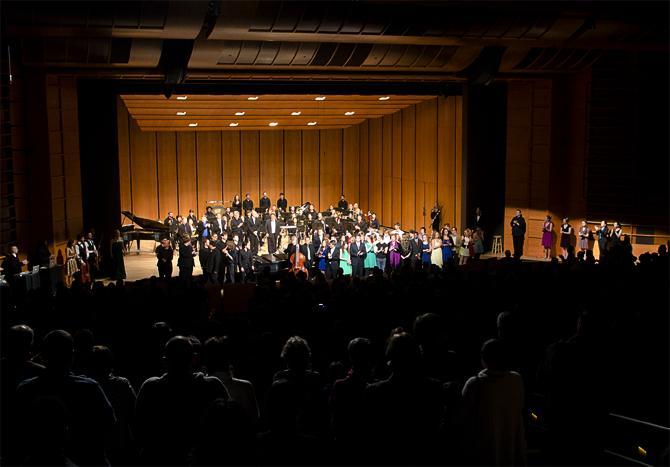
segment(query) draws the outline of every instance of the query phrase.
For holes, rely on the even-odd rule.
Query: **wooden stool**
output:
[[[500,255],[503,253],[502,248],[502,238],[500,235],[496,235],[493,237],[493,241],[492,252],[495,255]]]

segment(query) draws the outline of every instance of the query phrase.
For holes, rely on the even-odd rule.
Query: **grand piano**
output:
[[[123,215],[134,223],[132,224],[125,224],[119,229],[123,239],[126,252],[130,252],[130,246],[133,241],[137,241],[137,255],[140,251],[140,239],[155,241],[153,246],[163,238],[169,237],[169,227],[157,221],[140,217],[135,215],[131,212],[127,211],[122,211]]]

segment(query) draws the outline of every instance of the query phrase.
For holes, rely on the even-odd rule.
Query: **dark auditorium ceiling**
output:
[[[474,77],[471,73],[498,67],[500,76],[576,72],[590,66],[606,50],[668,51],[668,2],[621,2],[391,1],[366,0],[331,2],[309,1],[162,1],[20,1],[3,1],[3,31],[23,65],[41,67],[84,76],[158,80],[180,83],[226,80],[332,80],[463,82]]]

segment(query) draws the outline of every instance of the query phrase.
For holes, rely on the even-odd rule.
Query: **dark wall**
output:
[[[466,145],[467,172],[466,205],[468,226],[472,224],[476,206],[482,209],[488,233],[487,238],[489,245],[493,234],[502,234],[505,203],[505,172],[507,113],[507,85],[497,82],[487,86],[470,86],[464,94],[466,113],[465,117],[467,146]]]

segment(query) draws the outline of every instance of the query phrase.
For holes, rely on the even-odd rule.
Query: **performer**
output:
[[[380,224],[377,218],[376,213],[370,213],[370,218],[369,229],[378,232],[380,227]]]
[[[250,196],[250,193],[246,193],[245,198],[246,199],[242,202],[242,206],[245,215],[249,212],[253,210],[254,205],[253,201]]]
[[[615,249],[622,244],[623,238],[623,232],[621,226],[618,222],[614,222],[613,228],[610,232],[609,240],[610,250]]]
[[[267,221],[265,226],[266,230],[268,246],[268,253],[272,254],[276,252],[278,248],[277,240],[279,236],[279,224],[276,217],[276,214],[272,213],[269,220]]]
[[[10,248],[9,254],[5,257],[2,263],[2,274],[6,276],[7,278],[11,278],[17,274],[20,274],[22,271],[22,267],[28,264],[28,260],[20,260],[18,254],[19,250],[16,245],[12,245]]]
[[[278,210],[282,212],[286,212],[287,210],[288,202],[283,192],[282,191],[279,195],[279,199],[277,201],[276,205]]]
[[[356,233],[355,240],[350,246],[349,251],[351,259],[352,275],[355,277],[364,277],[364,261],[367,255],[365,244],[363,243],[362,238],[360,233]]]
[[[484,230],[484,224],[482,216],[482,212],[480,208],[478,206],[475,210],[475,213],[473,219],[472,225],[475,229],[479,229]]]
[[[196,253],[192,248],[190,236],[184,235],[181,239],[179,250],[179,256],[177,264],[179,268],[179,278],[187,283],[191,283],[194,264],[194,257]]]
[[[126,280],[126,274],[123,251],[124,250],[123,241],[119,230],[115,230],[112,237],[111,250],[111,259],[113,264],[112,271],[110,278],[114,280]]]
[[[81,272],[82,283],[89,283],[91,279],[90,277],[87,251],[85,241],[85,236],[83,233],[79,235],[77,245],[77,250],[79,263],[79,267]]]
[[[385,271],[387,262],[387,258],[389,250],[390,236],[385,233],[383,238],[378,238],[375,243],[375,247],[376,265],[383,273]]]
[[[347,238],[343,235],[340,241],[339,262],[339,266],[343,271],[343,275],[352,275],[352,262],[350,253],[349,249],[350,247]]]
[[[422,267],[426,268],[430,266],[431,262],[431,247],[429,242],[425,233],[422,233],[419,238],[421,255],[420,255]]]
[[[87,262],[89,267],[89,273],[93,281],[98,275],[99,271],[99,256],[97,247],[93,238],[93,233],[89,231],[86,238],[85,242],[85,246]]]
[[[369,225],[363,220],[363,216],[360,214],[358,214],[356,219],[356,223],[354,227],[358,231],[363,234],[367,232],[368,226]]]
[[[439,230],[441,214],[441,210],[436,201],[430,213],[431,224],[431,228],[433,232],[438,232]]]
[[[259,201],[259,208],[263,214],[268,212],[271,206],[271,202],[268,196],[267,197],[267,192],[263,192],[263,194],[260,200]]]
[[[240,276],[241,282],[245,283],[253,279],[252,257],[253,255],[251,243],[250,241],[246,241],[238,253],[239,261]]]
[[[388,261],[390,269],[395,269],[400,266],[402,257],[401,252],[401,246],[398,240],[397,234],[391,234],[390,236],[389,249],[388,247],[389,254]]]
[[[607,248],[607,244],[609,237],[610,232],[606,221],[602,220],[600,226],[594,231],[597,235],[599,250],[599,259],[602,259],[605,254],[606,256]]]
[[[194,224],[192,225],[196,225],[198,222],[196,215],[193,209],[189,209],[187,217],[187,220],[189,220]]]
[[[329,268],[328,260],[329,262],[328,256],[330,253],[330,245],[329,240],[321,243],[316,253],[317,263],[317,267],[322,273],[326,274]]]
[[[312,236],[312,243],[317,250],[320,248],[324,240],[324,233],[323,229],[319,223],[318,226],[314,231],[314,232]]]
[[[306,261],[305,262],[305,267],[310,271],[312,270],[316,256],[316,252],[313,245],[308,237],[306,236],[301,239],[300,251],[305,257]]]
[[[553,231],[554,227],[551,216],[547,215],[543,224],[542,233],[541,243],[544,250],[544,259],[549,259],[551,255],[551,251],[553,240]]]
[[[201,219],[198,223],[196,227],[196,232],[198,240],[199,245],[199,249],[203,249],[204,241],[210,237],[212,230],[211,225],[206,215],[203,215]]]
[[[66,284],[68,287],[72,285],[75,273],[79,271],[77,259],[77,253],[75,243],[71,239],[67,241],[66,252]]]
[[[438,231],[433,231],[432,236],[430,240],[430,246],[431,254],[430,261],[432,265],[435,265],[441,268],[443,267],[443,255],[441,247],[442,247],[442,241],[440,238]]]
[[[242,206],[242,205],[239,194],[235,194],[233,199],[232,204],[231,210],[240,212],[241,214]]]
[[[177,235],[178,225],[176,220],[173,215],[173,212],[168,212],[167,216],[163,223],[168,227],[169,239],[171,244],[173,248],[175,247],[176,235]]]
[[[589,244],[590,230],[587,225],[587,221],[583,220],[580,227],[578,234],[579,234],[579,247],[581,251],[585,252],[588,250]]]
[[[259,246],[259,233],[260,223],[258,219],[259,214],[255,211],[251,210],[253,211],[249,211],[247,217],[245,221],[245,239],[250,242],[250,248],[253,255],[258,254]]]
[[[573,227],[569,224],[569,220],[566,216],[563,220],[560,230],[561,232],[560,245],[562,252],[563,258],[568,258],[568,248],[571,244],[571,237],[573,233]]]
[[[403,259],[408,259],[412,269],[417,269],[420,259],[421,250],[420,239],[416,236],[416,232],[412,229],[409,233],[409,240],[407,248],[407,253],[403,257]]]
[[[522,215],[521,210],[517,209],[515,215],[510,222],[510,225],[512,229],[513,244],[514,252],[514,257],[519,260],[523,255],[523,248],[526,230],[526,222]]]
[[[225,231],[227,230],[227,225],[226,218],[223,218],[221,214],[220,213],[216,213],[214,221],[212,224],[212,232],[220,235]]]
[[[233,211],[233,217],[230,222],[230,229],[233,236],[237,235],[240,238],[243,234],[244,220],[240,216],[240,211]]]
[[[178,227],[177,236],[178,234],[178,240],[183,241],[184,237],[188,237],[190,239],[193,232],[191,227],[188,223],[188,219],[186,217],[182,218],[181,217],[181,222]]]
[[[344,194],[342,194],[337,206],[338,210],[342,212],[347,211],[349,205],[345,198]]]
[[[452,261],[453,255],[453,242],[450,233],[449,229],[443,229],[442,238],[442,247],[441,245],[443,266],[447,266]]]
[[[159,278],[165,278],[170,279],[172,275],[173,265],[172,263],[173,259],[174,251],[171,245],[169,238],[162,238],[160,245],[156,248],[155,252],[157,259],[157,265],[159,274]]]

